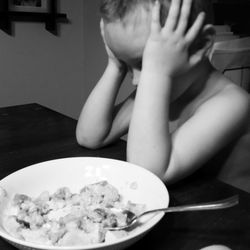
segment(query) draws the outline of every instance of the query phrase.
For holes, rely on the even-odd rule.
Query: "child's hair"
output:
[[[146,11],[150,11],[152,4],[157,0],[101,0],[100,10],[101,18],[108,23],[118,21],[116,20],[124,21],[128,14],[130,14],[138,10],[137,7],[143,7]],[[213,17],[212,0],[193,0],[189,19],[187,29],[191,26],[197,17],[198,14],[202,11],[206,13],[206,17],[203,25],[213,23]],[[171,2],[176,0],[158,0],[161,5],[160,21],[162,26],[163,26],[166,20]],[[203,45],[206,41],[202,36],[198,36],[193,43],[189,50],[191,53],[203,47]]]
[[[143,6],[147,11],[155,0],[102,0],[100,8],[101,17],[107,22],[112,22],[118,20],[122,20],[127,14],[132,12],[139,6]],[[193,23],[199,13],[203,10],[206,14],[206,18],[205,23],[213,23],[213,19],[212,10],[211,0],[193,0],[192,9],[189,20],[189,24]],[[161,4],[161,25],[164,24],[167,16],[170,5],[171,0],[158,0]]]

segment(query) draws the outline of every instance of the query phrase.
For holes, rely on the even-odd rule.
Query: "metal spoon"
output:
[[[198,211],[205,210],[212,210],[228,208],[238,204],[239,200],[238,195],[236,195],[225,199],[206,203],[202,203],[190,205],[185,205],[172,207],[155,209],[146,211],[138,215],[136,215],[132,212],[128,210],[120,210],[120,213],[126,214],[127,216],[126,222],[127,224],[126,225],[111,227],[106,227],[107,230],[114,231],[124,230],[129,228],[133,225],[138,221],[138,219],[147,214],[159,212],[169,213],[174,212]]]

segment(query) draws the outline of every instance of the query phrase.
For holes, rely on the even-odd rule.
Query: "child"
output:
[[[206,16],[204,12],[200,12],[199,8],[209,1],[173,0],[170,5],[170,0],[103,0],[101,8],[101,30],[108,57],[108,63],[104,73],[87,100],[81,112],[77,126],[76,133],[77,140],[80,145],[94,149],[110,144],[128,132],[127,149],[127,160],[151,171],[161,178],[167,184],[173,183],[193,173],[224,147],[244,132],[248,111],[248,95],[244,90],[234,84],[213,68],[208,59],[208,55],[213,44],[214,31],[213,26],[206,23]],[[126,100],[115,106],[115,101],[120,87],[127,72],[132,74],[132,83],[138,87]]]

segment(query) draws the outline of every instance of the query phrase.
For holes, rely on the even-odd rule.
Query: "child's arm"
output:
[[[101,30],[108,56],[108,64],[105,71],[88,98],[81,112],[76,129],[76,137],[79,144],[91,148],[96,148],[101,147],[120,137],[127,132],[133,101],[133,93],[122,103],[115,107],[115,101],[122,82],[126,74],[126,66],[121,63],[113,54],[106,44],[103,33],[103,23],[101,20]]]
[[[247,110],[247,102],[243,92],[230,88],[223,93],[212,98],[199,108],[194,115],[173,134],[171,135],[168,128],[169,118],[169,109],[171,88],[173,80],[177,73],[185,71],[197,63],[202,59],[202,54],[195,54],[190,58],[188,52],[188,48],[197,36],[202,26],[204,15],[200,14],[191,28],[185,32],[191,4],[191,0],[184,0],[178,24],[177,22],[180,5],[180,1],[176,0],[172,2],[167,20],[165,26],[161,28],[159,20],[159,3],[155,5],[153,9],[151,33],[145,48],[143,58],[143,67],[140,80],[137,91],[134,108],[129,129],[127,152],[128,160],[144,167],[155,173],[161,178],[169,183],[174,182],[192,173],[232,138],[244,122]],[[174,28],[177,23],[177,29]]]

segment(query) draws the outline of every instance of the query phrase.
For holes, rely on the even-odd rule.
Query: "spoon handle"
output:
[[[238,195],[233,195],[235,196],[229,197],[229,198],[211,202],[206,203],[202,203],[190,205],[174,206],[175,207],[162,208],[151,210],[146,211],[139,215],[138,217],[140,217],[146,214],[158,212],[162,212],[161,211],[166,213],[175,212],[195,211],[208,210],[212,210],[228,208],[238,204],[239,203],[239,199]]]

